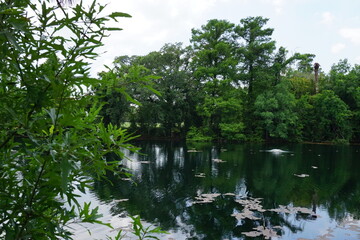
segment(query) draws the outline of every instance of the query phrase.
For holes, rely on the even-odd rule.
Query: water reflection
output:
[[[252,144],[215,146],[203,144],[184,145],[179,143],[140,143],[144,155],[126,153],[131,160],[124,160],[123,165],[132,171],[132,182],[123,180],[117,176],[109,176],[113,184],[106,182],[96,182],[93,192],[103,203],[108,203],[112,215],[116,216],[135,215],[139,214],[147,222],[159,224],[162,228],[178,234],[179,239],[253,239],[255,235],[262,239],[267,236],[277,236],[284,239],[296,239],[300,238],[317,239],[324,237],[331,239],[357,239],[360,234],[357,220],[360,216],[360,197],[359,146],[288,145],[276,146]],[[206,198],[207,194],[216,194],[210,202],[198,203],[198,198]],[[276,154],[270,149],[281,149]],[[112,201],[120,199],[129,199],[129,201]],[[258,199],[255,205],[252,199]]]

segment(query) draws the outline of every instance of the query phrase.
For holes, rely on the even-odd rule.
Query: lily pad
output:
[[[131,181],[133,179],[129,178],[120,178],[121,180],[126,181]]]
[[[226,196],[236,196],[236,194],[232,193],[226,193],[222,195]]]
[[[227,162],[220,159],[212,159],[213,161],[218,163],[222,163]]]
[[[119,200],[114,200],[115,203],[116,201],[116,203],[129,201],[129,199],[117,199]]]
[[[211,193],[209,194],[201,194],[201,197],[209,198],[213,198],[212,199],[217,197],[221,195],[220,193]]]
[[[204,178],[205,177],[205,173],[199,173],[195,175],[195,177]]]
[[[210,203],[216,200],[214,199],[222,194],[218,193],[209,193],[207,194],[202,194],[194,198],[198,201],[194,201],[193,203],[196,204],[201,203],[199,204],[206,203]]]
[[[269,211],[271,211],[281,213],[293,214],[298,213],[309,214],[313,215],[314,213],[311,209],[302,207],[294,207],[279,205],[279,208],[273,209],[269,209]]]
[[[293,210],[300,213],[309,214],[313,214],[314,212],[310,209],[302,207],[292,207],[294,208],[290,208],[290,210]]]
[[[190,153],[203,152],[201,150],[191,149],[187,150],[188,153]]]
[[[262,206],[260,203],[261,203],[261,199],[259,198],[251,198],[247,199],[238,199],[234,201],[244,206],[244,208],[251,209],[249,210],[254,210],[260,212],[264,212],[266,211]]]
[[[244,208],[242,212],[238,213],[235,213],[230,216],[232,216],[239,220],[247,218],[251,220],[260,220],[261,218],[254,216],[254,212],[247,208]]]
[[[309,175],[307,174],[294,174],[294,176],[302,178],[309,177]]]
[[[243,234],[249,237],[255,237],[263,235],[264,237],[264,239],[269,239],[273,237],[280,237],[277,233],[277,232],[270,228],[262,226],[259,226],[255,228],[252,228],[256,231],[247,232],[243,232]]]
[[[243,219],[247,218],[251,220],[260,220],[260,218],[255,216],[255,211],[258,212],[264,212],[268,210],[263,209],[263,206],[259,203],[261,203],[261,199],[259,198],[249,198],[247,199],[237,199],[234,201],[242,205],[244,208],[242,212],[233,214],[230,216],[233,216],[237,218],[238,219]]]

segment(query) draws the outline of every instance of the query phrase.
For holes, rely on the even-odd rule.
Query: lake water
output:
[[[127,160],[123,163],[133,175],[130,180],[123,177],[108,175],[113,184],[106,182],[96,182],[92,191],[82,197],[82,201],[91,201],[93,206],[99,206],[100,212],[104,215],[103,220],[112,223],[116,230],[111,230],[104,226],[88,225],[92,233],[91,237],[84,228],[74,227],[75,239],[103,239],[107,236],[113,236],[120,229],[127,235],[123,239],[135,239],[129,231],[131,223],[128,215],[140,215],[145,226],[156,225],[170,233],[166,235],[156,235],[161,239],[337,239],[360,239],[360,146],[344,146],[289,144],[268,145],[262,144],[226,144],[222,145],[191,143],[140,142],[136,144],[142,148],[143,155],[126,153],[132,161]]]

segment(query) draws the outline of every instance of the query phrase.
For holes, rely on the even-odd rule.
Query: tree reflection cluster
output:
[[[251,239],[257,236],[270,237],[303,233],[308,236],[312,234],[305,223],[310,221],[316,225],[325,212],[330,219],[340,223],[350,216],[358,222],[360,215],[360,174],[355,170],[359,168],[358,155],[358,147],[352,146],[290,145],[282,146],[288,153],[275,155],[265,151],[273,146],[250,144],[218,146],[196,144],[188,145],[181,143],[158,143],[140,143],[144,155],[132,156],[134,167],[136,162],[149,161],[149,164],[141,164],[133,169],[132,181],[124,181],[116,176],[109,176],[113,184],[106,182],[97,182],[94,187],[94,193],[103,201],[113,202],[111,210],[114,215],[124,214],[139,215],[148,222],[159,224],[164,230],[181,231],[190,239]],[[308,174],[304,179],[293,175],[297,173]],[[111,201],[114,199],[129,199],[129,201]],[[221,159],[225,162],[217,162],[212,159]],[[220,151],[226,147],[227,151]],[[160,158],[161,164],[157,163]]]

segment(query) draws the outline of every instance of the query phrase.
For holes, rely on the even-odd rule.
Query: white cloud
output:
[[[285,1],[283,0],[266,0],[269,2],[274,6],[275,10],[275,11],[277,14],[281,14],[283,11]]]
[[[357,45],[360,45],[360,28],[344,28],[340,30],[340,35],[345,38],[349,40],[353,43]]]
[[[330,12],[323,12],[322,14],[322,18],[321,23],[328,25],[332,24],[334,19],[334,17],[332,13]]]
[[[312,53],[318,56],[327,56],[319,60],[322,64],[322,68],[325,69],[338,59],[346,58],[353,59],[360,55],[360,25],[350,25],[360,21],[360,15],[355,11],[336,11],[329,5],[324,5],[321,1],[301,0],[192,0],[136,0],[130,1],[108,0],[101,0],[100,2],[109,2],[104,14],[113,11],[118,11],[128,13],[134,17],[121,19],[116,23],[111,24],[111,26],[124,28],[122,32],[112,32],[109,38],[104,39],[105,46],[101,50],[106,51],[96,62],[100,67],[102,62],[109,63],[117,56],[124,55],[144,55],[150,52],[159,50],[165,43],[182,42],[187,45],[191,36],[191,29],[200,27],[210,19],[226,19],[236,24],[240,19],[250,16],[264,16],[270,18],[271,27],[275,27],[274,40],[288,49]],[[349,9],[356,9],[356,3],[349,4]],[[295,26],[297,34],[288,34]],[[333,40],[329,44],[325,44],[329,39]],[[82,0],[87,3],[93,0]],[[316,36],[314,39],[308,36]]]
[[[346,46],[345,44],[341,43],[338,43],[334,44],[331,48],[331,52],[335,54],[341,52]]]

